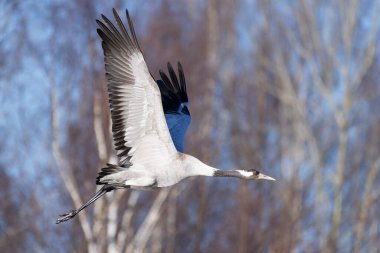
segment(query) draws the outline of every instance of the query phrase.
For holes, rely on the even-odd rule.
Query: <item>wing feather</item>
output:
[[[165,121],[162,107],[160,91],[151,76],[148,70],[138,43],[131,19],[127,10],[126,13],[131,37],[115,9],[112,9],[118,28],[106,17],[102,15],[103,22],[96,20],[99,26],[98,33],[102,40],[102,46],[104,53],[106,76],[108,83],[108,90],[109,100],[112,122],[112,128],[114,143],[120,166],[128,167],[132,162],[143,162],[144,157],[158,156],[161,152],[165,157],[176,152]],[[149,143],[154,143],[154,147],[148,149]],[[138,155],[134,157],[135,152]]]
[[[170,78],[166,75],[164,71],[160,70],[159,72],[162,80],[157,81],[161,92],[162,102],[166,120],[171,136],[175,146],[178,151],[183,152],[184,150],[184,140],[189,124],[190,126],[191,118],[190,113],[188,109],[188,97],[187,95],[185,78],[182,66],[179,62],[178,67],[179,82],[175,72],[171,64],[168,62],[168,70]]]

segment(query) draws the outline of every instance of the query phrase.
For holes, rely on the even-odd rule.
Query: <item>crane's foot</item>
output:
[[[72,218],[77,214],[77,210],[73,210],[69,212],[61,215],[59,215],[59,217],[56,222],[56,224],[58,224],[62,222],[64,222]]]

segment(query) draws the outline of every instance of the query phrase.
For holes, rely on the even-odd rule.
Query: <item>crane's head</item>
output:
[[[243,178],[248,179],[255,180],[259,179],[270,180],[276,181],[275,179],[269,176],[265,175],[262,173],[254,169],[251,169],[247,170],[237,170],[241,175]]]

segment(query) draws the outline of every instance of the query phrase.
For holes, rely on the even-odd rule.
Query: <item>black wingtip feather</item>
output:
[[[163,70],[159,69],[159,73],[162,80],[158,80],[157,82],[161,92],[162,101],[165,113],[176,113],[181,103],[185,103],[188,102],[188,98],[186,88],[186,84],[183,70],[182,66],[178,61],[178,77],[170,62],[168,62],[167,66],[170,78],[166,74]]]
[[[185,95],[185,100],[188,100],[187,93],[186,82],[183,69],[181,64],[179,61],[177,64],[179,75],[180,80],[181,88],[183,92],[181,93]]]
[[[97,19],[96,20],[97,23],[103,33],[103,34],[98,33],[102,40],[113,47],[114,49],[126,51],[131,54],[135,50],[142,52],[138,42],[134,28],[133,23],[129,15],[128,10],[126,10],[127,19],[131,36],[130,36],[122,22],[115,8],[113,8],[113,12],[116,22],[120,29],[117,29],[109,19],[105,15],[101,14],[101,19],[102,17],[103,22]]]
[[[122,52],[123,57],[123,61],[129,61],[131,56],[135,53],[141,52],[141,50],[137,40],[132,21],[128,12],[128,10],[126,10],[129,32],[127,30],[117,12],[115,8],[112,9],[116,22],[114,25],[105,15],[102,14],[100,19],[95,19],[98,26],[97,32],[102,40],[102,46],[105,58],[106,77],[108,80],[112,79],[122,79],[126,82],[131,83],[133,78],[128,75],[122,76],[118,70],[121,67],[112,61],[120,62],[119,58]],[[130,150],[125,139],[125,125],[123,116],[121,116],[122,110],[120,103],[123,99],[123,98],[117,95],[119,91],[119,83],[109,82],[108,85],[108,89],[110,108],[111,112],[113,137],[119,160],[118,165],[125,168],[131,165],[130,161],[131,157],[128,154]],[[99,181],[104,175],[109,174],[113,171],[113,166],[108,166],[110,167],[102,169],[97,180],[97,183],[103,183]]]
[[[177,93],[181,90],[180,85],[178,81],[176,74],[171,64],[170,63],[169,61],[167,64],[167,65],[170,77],[172,81],[173,87],[176,91]],[[179,85],[177,85],[178,83]]]
[[[114,7],[113,9],[113,13],[116,21],[118,25],[121,30],[124,37],[127,41],[128,43],[132,45],[133,44],[129,35],[120,17],[118,13],[115,9]]]
[[[99,36],[102,37],[104,33],[103,33],[101,29],[97,28],[96,30]]]
[[[110,164],[107,163],[107,167],[101,169],[101,170],[98,174],[97,178],[96,179],[96,183],[97,185],[106,184],[100,180],[105,176],[116,173],[123,171],[125,169],[122,167],[120,167],[116,165]]]
[[[134,41],[135,45],[140,52],[142,52],[142,51],[139,45],[136,34],[135,32],[133,23],[131,17],[130,17],[128,9],[126,9],[126,14],[128,23],[132,37],[133,41]]]

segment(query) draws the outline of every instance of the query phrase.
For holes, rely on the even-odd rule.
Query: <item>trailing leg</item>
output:
[[[79,208],[75,210],[73,210],[67,213],[60,215],[56,222],[56,224],[66,221],[72,218],[81,211],[88,206],[94,202],[106,193],[115,189],[117,189],[117,186],[109,185],[104,185],[94,196]]]

